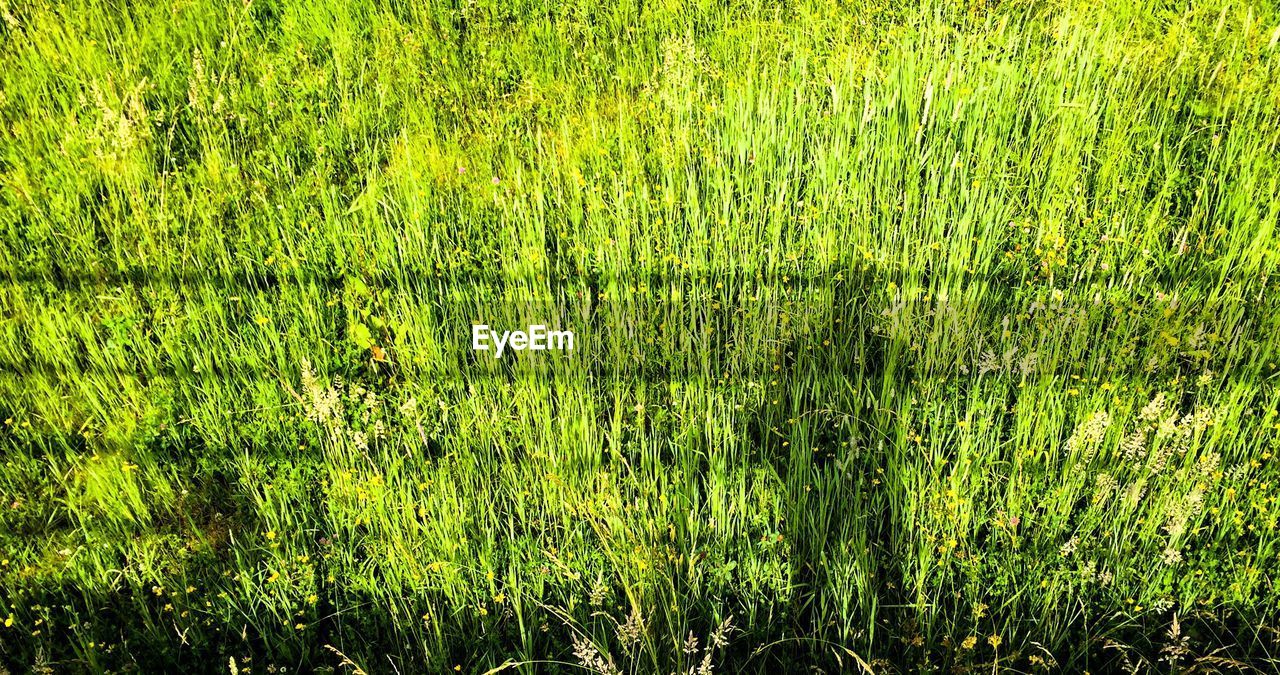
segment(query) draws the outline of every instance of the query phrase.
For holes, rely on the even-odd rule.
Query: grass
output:
[[[0,20],[0,667],[20,671],[667,672],[1271,672],[1280,666],[1280,504],[1277,265],[1280,255],[1280,11],[1269,2],[1147,2],[714,3],[89,2],[1,1]],[[577,331],[577,351],[476,358],[468,346],[473,322],[505,329],[546,322]]]

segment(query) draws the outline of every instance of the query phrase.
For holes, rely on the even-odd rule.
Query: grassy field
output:
[[[465,0],[457,2],[0,0],[0,672],[600,672],[608,675],[821,672],[1276,672],[1280,667],[1280,276],[1280,8],[1270,1],[1026,0],[910,3]],[[576,331],[575,351],[481,356],[470,349],[473,322],[509,330],[540,322]]]

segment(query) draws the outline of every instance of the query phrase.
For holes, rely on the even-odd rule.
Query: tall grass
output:
[[[1280,13],[1269,3],[1056,2],[856,4],[211,2],[0,3],[0,455],[0,663],[12,669],[438,672],[611,672],[968,671],[1275,670],[1280,646],[1276,352],[1280,201]],[[485,358],[470,352],[472,322],[507,328],[545,322],[578,331],[578,351]]]

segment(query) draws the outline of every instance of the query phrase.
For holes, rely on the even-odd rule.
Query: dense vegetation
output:
[[[1275,671],[1280,665],[1280,392],[1275,355],[1280,333],[1280,9],[1265,0],[944,2],[501,2],[0,0],[0,671],[443,672],[722,672]],[[477,356],[469,348],[473,321],[507,330],[541,322],[577,331],[576,351]]]

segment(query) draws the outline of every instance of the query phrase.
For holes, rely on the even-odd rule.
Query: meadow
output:
[[[679,1],[51,0],[0,1],[0,672],[678,673],[1273,673],[1280,670],[1280,372],[1280,7],[1266,0]],[[478,357],[470,348],[473,323],[507,330],[539,323],[576,332],[575,350]]]

